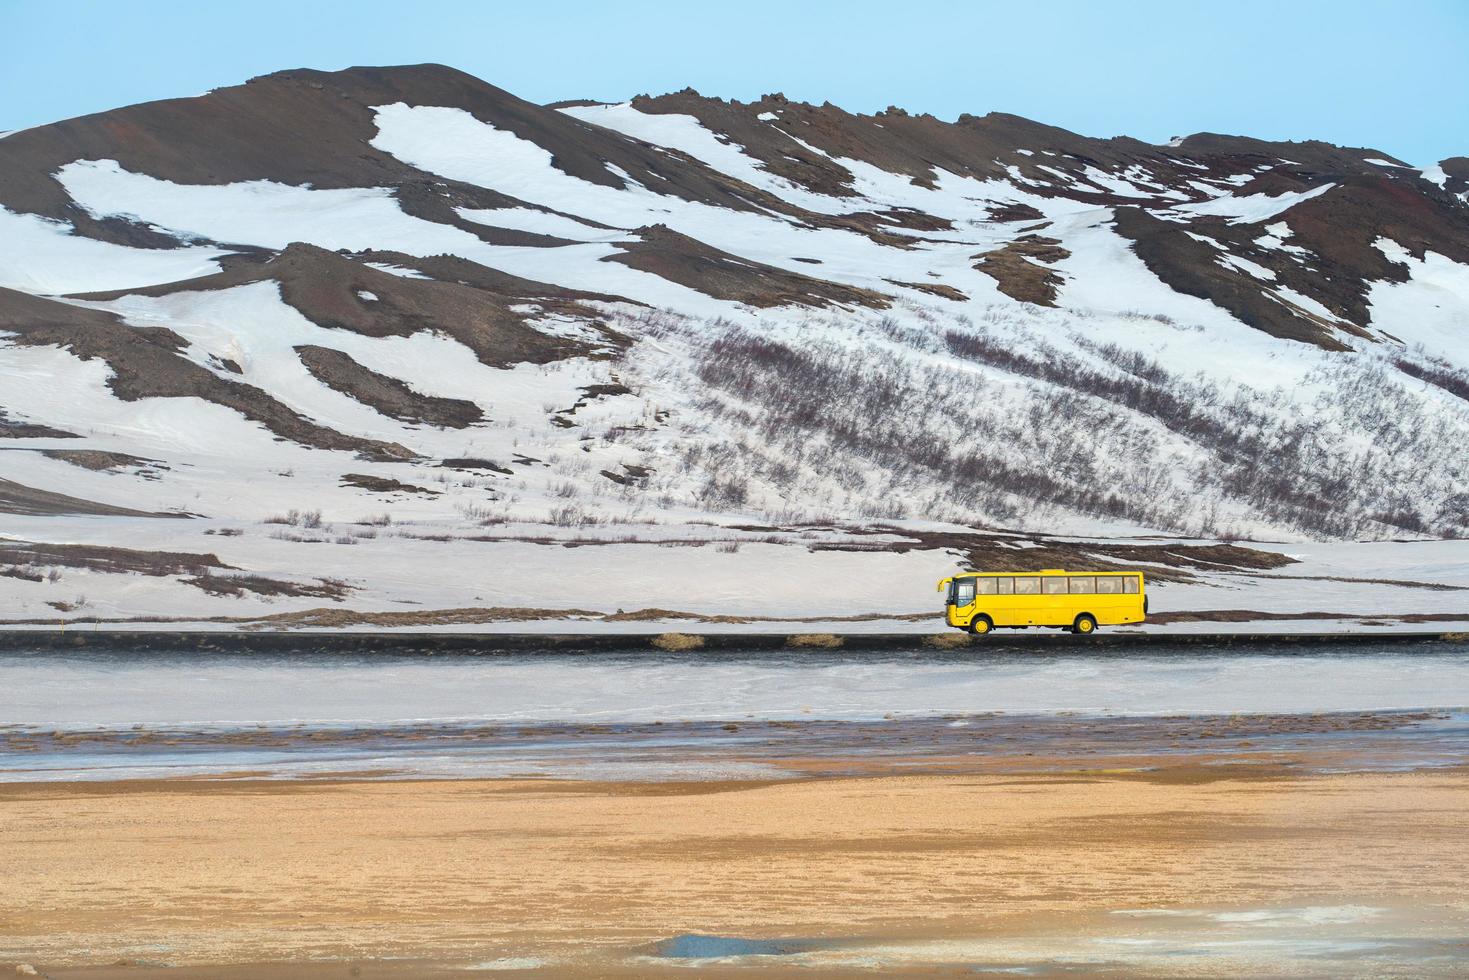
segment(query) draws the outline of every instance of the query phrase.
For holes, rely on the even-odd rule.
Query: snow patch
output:
[[[1445,188],[1448,178],[1448,174],[1444,170],[1440,164],[1435,164],[1429,167],[1423,168],[1419,171],[1424,179],[1434,184],[1440,188]]]
[[[0,286],[40,294],[57,294],[98,291],[159,284],[217,273],[220,268],[215,260],[225,252],[202,246],[191,246],[175,249],[143,249],[114,244],[75,235],[70,224],[31,214],[18,214],[0,207]]]
[[[1208,201],[1174,206],[1171,210],[1180,213],[1228,217],[1230,224],[1252,224],[1267,220],[1297,205],[1326,193],[1337,185],[1329,183],[1301,192],[1289,192],[1279,195],[1256,194],[1243,196],[1227,195]]]
[[[476,209],[457,208],[456,213],[468,220],[489,226],[522,231],[579,241],[602,241],[627,239],[626,233],[599,229],[572,218],[540,210],[528,208]]]

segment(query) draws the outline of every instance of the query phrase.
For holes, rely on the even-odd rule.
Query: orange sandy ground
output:
[[[54,977],[169,976],[211,977],[463,976],[466,965],[537,966],[554,975],[647,975],[676,969],[636,958],[655,941],[686,931],[752,937],[860,937],[863,941],[1010,937],[985,955],[1023,961],[1021,947],[1057,936],[1125,935],[1120,909],[1362,904],[1422,908],[1463,921],[1469,844],[1469,771],[1304,776],[1240,769],[1183,767],[1145,774],[879,776],[753,784],[666,784],[487,781],[293,783],[250,781],[0,785],[0,972],[23,961]],[[874,975],[872,967],[811,964],[800,976]],[[964,972],[952,964],[913,962],[912,973]],[[701,971],[744,975],[748,968],[727,966]]]

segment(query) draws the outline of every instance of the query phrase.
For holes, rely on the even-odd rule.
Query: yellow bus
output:
[[[982,635],[996,628],[1062,627],[1082,635],[1093,634],[1100,625],[1117,625],[1143,622],[1149,608],[1141,572],[1080,572],[1053,569],[1034,572],[966,573],[939,581],[938,591],[947,591],[946,618],[948,625]]]

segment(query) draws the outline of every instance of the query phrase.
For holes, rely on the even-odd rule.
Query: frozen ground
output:
[[[479,632],[942,632],[937,581],[969,566],[959,550],[926,544],[895,527],[878,534],[846,528],[751,529],[698,524],[640,524],[571,529],[522,524],[470,529],[431,522],[303,527],[258,523],[168,520],[168,550],[215,557],[221,567],[205,575],[120,572],[107,568],[34,564],[38,579],[0,576],[5,623],[50,631],[71,621],[79,628],[232,628],[272,625],[289,628]],[[1254,544],[1252,548],[1297,559],[1273,570],[1184,567],[1140,562],[1135,567],[1189,579],[1149,583],[1152,613],[1205,612],[1202,621],[1146,623],[1142,632],[1313,632],[1395,630],[1453,631],[1469,625],[1469,542],[1413,542]],[[63,541],[85,548],[157,548],[159,520],[131,518],[20,517],[7,519],[8,540]],[[250,575],[305,587],[340,585],[337,594],[215,594],[205,590]],[[1072,547],[1169,544],[1156,538],[1064,540]],[[388,617],[352,619],[352,612],[387,613]],[[1254,613],[1282,614],[1291,618],[1265,620]],[[1181,548],[1211,542],[1176,541]],[[1417,624],[1401,617],[1430,616]],[[933,524],[912,533],[934,533]]]

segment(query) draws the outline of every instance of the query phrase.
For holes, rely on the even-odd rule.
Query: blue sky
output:
[[[622,0],[515,3],[365,0],[357,3],[257,0],[221,3],[126,0],[0,0],[0,131],[141,101],[193,94],[283,68],[439,62],[456,66],[534,101],[584,97],[612,100],[692,86],[707,94],[748,99],[770,91],[865,112],[894,105],[951,119],[963,112],[1008,111],[1097,137],[1125,134],[1156,142],[1196,131],[1240,133],[1273,139],[1310,138],[1375,147],[1420,165],[1469,152],[1469,0],[1282,0],[1090,2],[881,2],[653,2]]]

